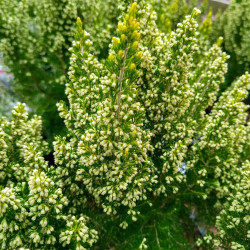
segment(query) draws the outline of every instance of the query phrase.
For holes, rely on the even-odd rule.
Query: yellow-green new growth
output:
[[[56,172],[63,178],[67,178],[70,168],[74,170],[76,175],[68,178],[68,182],[62,179],[62,186],[72,191],[78,198],[83,187],[94,197],[96,202],[101,205],[107,214],[117,214],[117,210],[121,205],[126,207],[130,217],[136,218],[137,211],[133,210],[141,200],[147,199],[147,194],[155,180],[154,168],[147,153],[153,149],[150,145],[150,132],[142,127],[145,114],[145,110],[139,101],[137,82],[139,72],[136,68],[140,65],[142,54],[138,48],[141,35],[139,31],[140,23],[136,2],[129,6],[127,14],[124,14],[118,25],[117,36],[112,39],[109,55],[105,63],[98,63],[94,56],[89,53],[86,44],[86,33],[80,28],[81,22],[77,22],[78,29],[72,50],[71,65],[69,75],[71,82],[66,86],[70,104],[69,110],[63,104],[59,104],[59,109],[72,136],[71,141],[61,140],[55,142],[55,152],[56,162],[60,165]],[[60,148],[64,147],[70,161],[63,160],[64,156],[60,154]],[[72,209],[79,203],[81,199],[76,202]]]

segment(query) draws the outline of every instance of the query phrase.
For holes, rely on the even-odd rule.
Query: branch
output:
[[[121,97],[123,77],[125,69],[125,65],[126,61],[128,48],[126,48],[124,52],[124,57],[122,67],[120,70],[119,75],[118,81],[119,89],[117,99],[117,106],[118,104],[117,113],[117,118],[119,123],[120,107]]]
[[[161,246],[160,248],[160,242],[158,236],[158,232],[155,224],[155,220],[154,222],[154,226],[156,237],[157,244],[160,250]]]

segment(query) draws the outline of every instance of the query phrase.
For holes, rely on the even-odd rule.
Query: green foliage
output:
[[[213,24],[211,32],[211,40],[214,41],[220,36],[224,37],[224,41],[223,46],[226,52],[230,55],[229,66],[229,70],[227,76],[226,87],[230,84],[232,80],[244,73],[244,71],[250,71],[250,47],[249,43],[250,35],[250,18],[249,14],[250,10],[250,1],[248,0],[243,1],[239,0],[232,0],[229,5],[225,12],[218,15]]]
[[[4,58],[4,62],[9,68],[14,76],[13,86],[16,93],[32,108],[33,112],[43,116],[44,128],[47,137],[51,137],[54,132],[59,133],[62,128],[62,122],[58,115],[56,108],[56,103],[60,100],[65,98],[65,90],[64,85],[67,80],[67,71],[69,63],[69,54],[68,49],[74,37],[75,29],[75,21],[78,16],[83,17],[85,29],[90,31],[96,43],[96,47],[92,49],[101,57],[107,54],[108,46],[116,21],[118,14],[118,7],[114,1],[64,0],[43,0],[39,1],[29,0],[15,0],[11,1],[5,0],[0,1],[0,50],[3,54]]]
[[[211,192],[216,190],[215,194],[212,197],[216,196],[220,198],[227,196],[230,194],[234,186],[238,181],[239,175],[237,172],[238,166],[238,162],[241,158],[242,146],[247,139],[247,131],[245,126],[247,115],[246,111],[249,107],[242,102],[247,96],[250,85],[249,74],[244,74],[239,80],[232,84],[230,88],[225,91],[214,106],[209,116],[207,116],[201,133],[197,135],[200,139],[191,147],[190,159],[187,163],[187,167],[190,168],[189,174],[191,179],[192,185],[194,185],[194,178],[197,178],[196,182],[198,190],[206,196]]]
[[[107,215],[113,214],[122,228],[127,228],[132,221],[139,221],[142,213],[142,200],[151,205],[149,198],[152,194],[156,197],[184,194],[200,203],[200,198],[209,200],[217,195],[216,201],[227,196],[235,180],[233,164],[239,160],[237,153],[241,152],[240,146],[244,142],[246,133],[244,125],[246,118],[246,105],[241,102],[246,97],[249,86],[249,78],[248,73],[241,78],[216,102],[220,86],[224,80],[227,56],[216,44],[206,52],[200,52],[198,26],[196,21],[199,11],[195,9],[169,36],[160,31],[156,24],[157,16],[144,1],[138,1],[138,12],[136,12],[136,4],[131,5],[127,15],[123,15],[118,24],[117,37],[113,38],[108,58],[105,62],[100,62],[90,51],[91,44],[88,33],[82,29],[81,19],[76,22],[78,28],[73,46],[70,50],[72,54],[69,74],[70,82],[66,85],[70,106],[62,102],[58,106],[61,115],[64,119],[69,132],[67,137],[60,138],[54,143],[56,164],[61,186],[70,197],[72,212],[77,213],[81,204],[86,204],[85,195],[90,196]],[[200,163],[206,155],[213,158],[205,166]],[[188,174],[184,175],[179,171],[183,163],[188,169]],[[221,165],[220,159],[225,153],[225,171]],[[216,138],[225,138],[215,144],[209,132]],[[217,152],[209,152],[206,147],[216,147]],[[204,23],[204,34],[211,23]],[[213,106],[211,114],[206,114],[206,109]],[[216,171],[221,168],[220,179]],[[236,129],[240,131],[236,134],[231,132]],[[228,163],[232,171],[228,171]],[[144,234],[151,235],[149,231]]]
[[[60,147],[64,147],[70,156],[70,161],[63,159],[65,163],[57,170],[63,183],[68,183],[63,180],[68,175],[67,166],[76,162],[75,167],[75,182],[84,184],[88,192],[93,195],[97,203],[100,203],[107,214],[116,214],[119,206],[127,206],[130,217],[135,221],[137,212],[132,209],[136,206],[137,201],[147,199],[147,192],[155,181],[154,167],[147,155],[148,151],[152,151],[149,141],[150,135],[149,131],[143,129],[143,122],[145,118],[145,110],[137,100],[139,94],[135,84],[138,78],[138,74],[136,69],[139,65],[142,52],[138,52],[138,41],[141,35],[138,31],[139,25],[137,20],[136,3],[134,3],[122,21],[118,25],[118,37],[114,37],[108,58],[105,63],[98,63],[97,59],[88,51],[89,43],[88,34],[82,30],[82,24],[79,18],[77,22],[76,40],[73,44],[69,77],[71,81],[67,86],[66,92],[69,97],[70,109],[68,110],[63,102],[58,105],[62,117],[66,120],[65,124],[74,137],[68,142],[59,139],[55,144],[55,154],[56,162],[59,163],[62,156]],[[125,229],[128,223],[124,221],[122,225]]]
[[[29,0],[15,1],[2,0],[0,3],[0,50],[3,54],[4,58],[4,62],[9,68],[14,76],[13,88],[21,100],[25,101],[35,114],[41,115],[43,119],[44,128],[44,134],[52,140],[52,134],[64,134],[62,122],[58,115],[55,104],[60,100],[67,100],[65,94],[65,84],[67,81],[67,71],[69,64],[69,54],[68,49],[73,39],[75,31],[74,21],[78,16],[82,19],[84,28],[90,35],[92,43],[90,47],[91,52],[96,55],[101,59],[107,57],[109,41],[115,32],[117,20],[123,10],[130,1],[94,0],[65,0],[61,1],[55,0],[43,0],[39,1]],[[197,2],[192,0],[192,4],[188,4],[183,0],[172,1],[149,1],[157,13],[158,17],[157,22],[158,26],[164,31],[170,32],[172,28],[175,29],[178,22],[182,21],[185,15],[190,14],[193,7]]]
[[[42,140],[41,132],[42,126],[41,120],[38,116],[34,116],[32,119],[28,120],[28,114],[26,110],[24,104],[20,104],[12,110],[12,118],[10,121],[4,118],[2,118],[0,126],[1,141],[0,154],[0,185],[9,185],[12,183],[21,182],[27,180],[30,174],[30,172],[35,166],[35,162],[43,161],[43,154],[47,152],[47,143]]]
[[[250,229],[249,224],[249,214],[250,206],[249,191],[250,187],[249,182],[250,174],[250,164],[248,160],[242,164],[241,168],[241,174],[242,178],[239,183],[236,184],[233,190],[233,192],[228,198],[224,209],[220,213],[220,214],[216,219],[216,226],[218,229],[218,236],[215,237],[214,242],[214,246],[222,246],[226,248],[237,249],[246,249],[249,247],[248,242],[250,237],[249,232]]]
[[[48,163],[44,160],[43,155],[47,149],[47,144],[42,140],[41,133],[41,119],[36,116],[29,120],[28,115],[23,104],[19,104],[12,112],[12,117],[10,121],[2,120],[0,130],[1,138],[0,143],[1,147],[0,176],[0,209],[0,243],[1,249],[15,249],[20,247],[30,249],[57,249],[56,245],[60,247],[59,242],[64,246],[70,244],[76,245],[80,250],[82,246],[90,246],[95,242],[97,237],[95,230],[90,230],[86,225],[88,219],[83,216],[79,216],[79,222],[75,225],[76,217],[64,213],[69,201],[62,193],[62,189],[57,186],[55,176],[53,169],[48,167]]]
[[[250,237],[249,232],[250,232],[249,221],[250,220],[249,215],[250,205],[249,192],[250,186],[249,182],[250,174],[250,164],[248,159],[241,164],[240,178],[233,188],[232,193],[228,197],[225,203],[223,208],[220,213],[216,218],[216,225],[218,232],[216,235],[210,234],[205,236],[203,241],[199,240],[196,244],[201,245],[207,249],[222,247],[224,249],[231,249],[246,250],[249,246],[248,242]]]
[[[10,75],[9,72],[8,68],[7,68],[3,66],[2,57],[0,53],[0,90],[1,88],[0,95],[0,116],[10,117],[13,106],[13,104],[17,101],[17,97],[10,86],[12,79],[11,73]]]
[[[180,249],[189,249],[190,246],[187,240],[184,236],[184,230],[182,220],[183,216],[181,214],[180,204],[178,202],[169,200],[167,203],[169,205],[165,206],[165,201],[154,201],[154,205],[149,209],[147,206],[143,208],[141,215],[136,223],[130,225],[127,229],[120,232],[118,236],[119,241],[115,243],[117,249],[171,249],[175,250]]]
[[[191,249],[195,233],[190,232],[198,225],[189,218],[190,210],[196,210],[200,218],[211,227],[217,226],[218,235],[208,234],[197,243],[209,249],[219,247],[223,249],[243,249],[247,247],[249,213],[249,122],[247,125],[247,111],[250,107],[244,103],[250,87],[250,76],[247,72],[236,81],[219,97],[219,91],[227,70],[227,56],[220,47],[221,39],[210,48],[207,40],[211,25],[211,12],[202,24],[198,26],[200,11],[195,8],[171,31],[160,27],[159,15],[147,1],[141,0],[131,3],[124,1],[116,10],[122,10],[118,23],[116,33],[109,46],[107,40],[111,35],[113,27],[104,28],[109,22],[103,15],[93,16],[96,11],[102,13],[111,1],[101,10],[101,1],[92,6],[90,0],[81,8],[75,8],[80,1],[40,1],[36,6],[32,0],[14,2],[7,5],[24,23],[32,17],[37,17],[42,25],[34,29],[35,34],[45,34],[51,44],[51,55],[70,55],[68,75],[68,82],[64,72],[59,74],[64,78],[59,84],[66,92],[67,99],[58,102],[57,106],[66,126],[64,137],[59,132],[54,142],[54,163],[50,165],[44,158],[48,151],[48,146],[41,136],[41,118],[35,115],[30,119],[23,103],[13,109],[11,120],[0,118],[0,246],[4,249],[162,249]],[[35,58],[29,52],[26,64],[31,64],[41,69]],[[85,13],[83,18],[77,17],[76,28],[70,25],[80,9]],[[57,77],[54,70],[46,86],[54,86]],[[28,50],[32,45],[25,40],[18,45]],[[68,20],[67,32],[60,30],[63,20]],[[75,31],[75,38],[68,52],[66,48]],[[63,13],[62,20],[56,15]],[[118,11],[111,17],[116,19]],[[95,24],[84,23],[84,19]],[[54,32],[55,26],[61,32]],[[40,54],[44,46],[38,48]],[[1,47],[5,40],[1,39]]]
[[[0,81],[0,86],[1,90],[0,97],[0,116],[10,117],[13,106],[10,104],[15,103],[16,99],[15,95],[6,87],[4,83],[1,82],[1,79]]]
[[[150,0],[149,2],[151,3],[153,8],[157,13],[157,22],[156,20],[157,25],[160,29],[166,33],[170,33],[171,31],[176,29],[178,23],[180,23],[185,17],[187,15],[191,14],[192,11],[194,7],[199,7],[199,9],[201,9],[203,15],[207,10],[208,3],[206,0],[201,3],[203,4],[199,4],[197,0],[185,1],[187,0]]]

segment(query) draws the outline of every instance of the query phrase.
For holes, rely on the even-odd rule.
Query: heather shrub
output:
[[[37,116],[29,117],[23,103],[15,107],[11,119],[1,118],[0,135],[0,208],[0,243],[2,248],[18,249],[188,249],[203,244],[203,248],[247,249],[249,201],[248,193],[249,151],[249,124],[247,120],[248,105],[244,103],[250,87],[249,72],[244,74],[219,96],[220,87],[227,71],[228,56],[220,47],[222,39],[209,48],[205,35],[211,24],[209,15],[200,27],[198,23],[200,12],[196,7],[172,32],[165,33],[157,24],[157,13],[147,1],[139,0],[132,3],[124,0],[116,31],[108,47],[107,54],[94,52],[100,45],[97,37],[93,38],[79,16],[76,22],[74,40],[68,51],[70,55],[68,79],[64,81],[67,99],[56,103],[59,113],[65,124],[65,134],[55,136],[53,144],[54,163],[48,162],[45,156],[48,152],[48,146],[41,134],[41,118]],[[194,230],[206,235],[195,243],[198,237]],[[218,233],[210,233],[215,226]],[[201,226],[208,231],[203,233]]]
[[[249,15],[250,9],[250,1],[232,0],[229,5],[227,9],[222,13],[217,16],[213,23],[211,33],[211,41],[214,41],[220,36],[224,37],[223,49],[230,55],[229,68],[224,88],[230,84],[232,80],[238,77],[246,71],[250,71],[250,47],[249,43],[250,31],[250,19]]]
[[[63,129],[61,120],[56,109],[56,103],[62,99],[66,100],[64,84],[66,83],[69,60],[69,54],[68,49],[74,37],[75,29],[75,21],[78,16],[82,17],[84,21],[84,26],[86,30],[90,31],[96,46],[93,50],[101,57],[106,55],[108,48],[108,44],[115,27],[118,14],[118,5],[113,1],[65,0],[17,1],[19,0],[7,1],[4,0],[0,2],[0,50],[3,55],[5,65],[8,66],[11,72],[14,76],[13,88],[19,99],[27,103],[32,110],[36,114],[42,115],[44,126],[44,132],[47,137],[51,137],[53,133],[58,134]]]

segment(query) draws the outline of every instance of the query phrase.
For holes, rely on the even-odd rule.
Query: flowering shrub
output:
[[[220,15],[218,15],[214,22],[212,27],[211,34],[212,41],[216,39],[220,36],[224,37],[223,49],[230,55],[229,66],[229,70],[227,78],[227,84],[230,84],[231,79],[233,79],[241,75],[245,71],[250,71],[250,49],[249,45],[250,27],[250,19],[249,15],[250,9],[250,0],[240,1],[236,0],[232,0],[229,5],[225,12]]]
[[[200,33],[197,21],[200,11],[195,8],[171,33],[164,33],[156,24],[157,14],[145,0],[139,0],[131,4],[125,1],[122,7],[123,11],[118,21],[116,35],[112,39],[107,56],[94,53],[95,45],[89,32],[84,29],[81,18],[77,18],[75,39],[69,51],[71,55],[66,90],[68,102],[62,101],[57,104],[59,112],[65,123],[67,132],[65,136],[58,135],[54,142],[54,164],[49,165],[44,156],[47,152],[47,145],[41,135],[41,119],[37,116],[29,119],[24,105],[20,104],[14,109],[11,121],[2,118],[0,130],[0,182],[0,240],[1,248],[54,249],[84,249],[89,248],[116,249],[189,249],[188,236],[185,226],[189,222],[189,208],[194,207],[201,213],[201,203],[210,208],[210,223],[214,223],[216,215],[213,210],[221,211],[216,223],[218,234],[214,236],[205,235],[203,244],[227,249],[246,244],[246,228],[248,223],[249,199],[244,195],[249,189],[247,182],[249,163],[249,125],[247,121],[247,105],[243,103],[250,87],[250,77],[247,72],[235,82],[218,98],[219,90],[227,70],[227,56],[220,48],[221,39],[208,50],[199,41]],[[238,225],[244,229],[238,237],[234,232]],[[226,225],[229,217],[233,224]],[[234,206],[239,216],[234,214]]]
[[[116,20],[118,15],[118,5],[113,1],[108,0],[103,1],[99,0],[94,1],[84,0],[46,0],[36,1],[32,0],[24,1],[14,0],[12,1],[4,0],[0,2],[0,50],[4,58],[4,64],[8,66],[14,76],[13,86],[16,93],[32,108],[35,113],[42,115],[47,136],[51,136],[52,131],[58,133],[60,129],[61,122],[56,109],[56,103],[60,100],[65,98],[65,90],[64,85],[66,81],[69,61],[69,54],[68,49],[74,37],[75,29],[75,21],[78,16],[83,17],[85,30],[91,31],[96,47],[92,49],[101,57],[106,55],[111,35],[114,31]]]
[[[1,187],[0,192],[0,243],[1,249],[16,249],[22,247],[30,249],[48,249],[60,242],[63,245],[77,245],[79,249],[85,246],[90,246],[97,240],[96,231],[89,229],[86,225],[88,218],[84,216],[75,217],[63,212],[68,204],[68,200],[56,183],[55,174],[53,174],[53,168],[48,168],[48,163],[44,160],[43,155],[47,149],[46,143],[42,140],[41,133],[41,119],[36,116],[29,120],[24,104],[20,104],[13,109],[11,121],[2,120],[0,130],[1,139],[0,141],[1,149],[0,153],[1,157],[0,166]]]
[[[224,249],[248,249],[248,244],[250,236],[249,233],[249,207],[250,203],[249,196],[249,177],[250,165],[248,160],[242,162],[241,169],[241,173],[238,175],[242,178],[238,182],[234,187],[232,193],[230,193],[225,203],[223,208],[220,213],[216,218],[216,227],[218,231],[216,236],[209,234],[204,237],[203,242],[200,238],[197,242],[199,246],[201,244],[208,249],[220,247]]]
[[[207,0],[201,1],[194,0],[190,1],[184,0],[152,0],[148,1],[150,2],[153,8],[157,13],[158,18],[156,22],[158,27],[163,31],[167,33],[171,32],[171,30],[175,30],[177,26],[178,23],[182,21],[185,17],[187,15],[191,14],[192,11],[194,7],[199,7],[199,10],[200,8],[202,14],[206,14],[208,7],[208,2]],[[201,21],[202,15],[198,17],[199,21]]]
[[[42,116],[44,134],[52,139],[52,134],[57,134],[62,133],[63,127],[62,121],[59,117],[56,108],[56,103],[61,100],[67,100],[65,94],[65,84],[67,81],[67,71],[69,64],[69,55],[68,48],[74,39],[75,27],[74,23],[78,15],[82,20],[84,28],[90,35],[92,43],[90,47],[91,52],[98,56],[99,59],[106,58],[108,51],[108,47],[110,40],[115,33],[115,29],[118,18],[125,7],[127,1],[97,0],[44,0],[38,1],[31,0],[23,1],[15,0],[11,1],[5,0],[0,1],[0,50],[4,57],[4,64],[8,66],[12,74],[14,75],[13,88],[19,99],[26,102],[33,112]],[[192,9],[195,4],[189,5],[183,0],[164,0],[160,1],[150,0],[159,17],[162,16],[157,22],[159,27],[164,30],[170,30],[169,25],[163,20],[167,19],[171,24],[173,30],[178,22],[182,21],[185,15],[190,14]],[[170,9],[168,17],[165,17],[161,10],[166,8]]]

